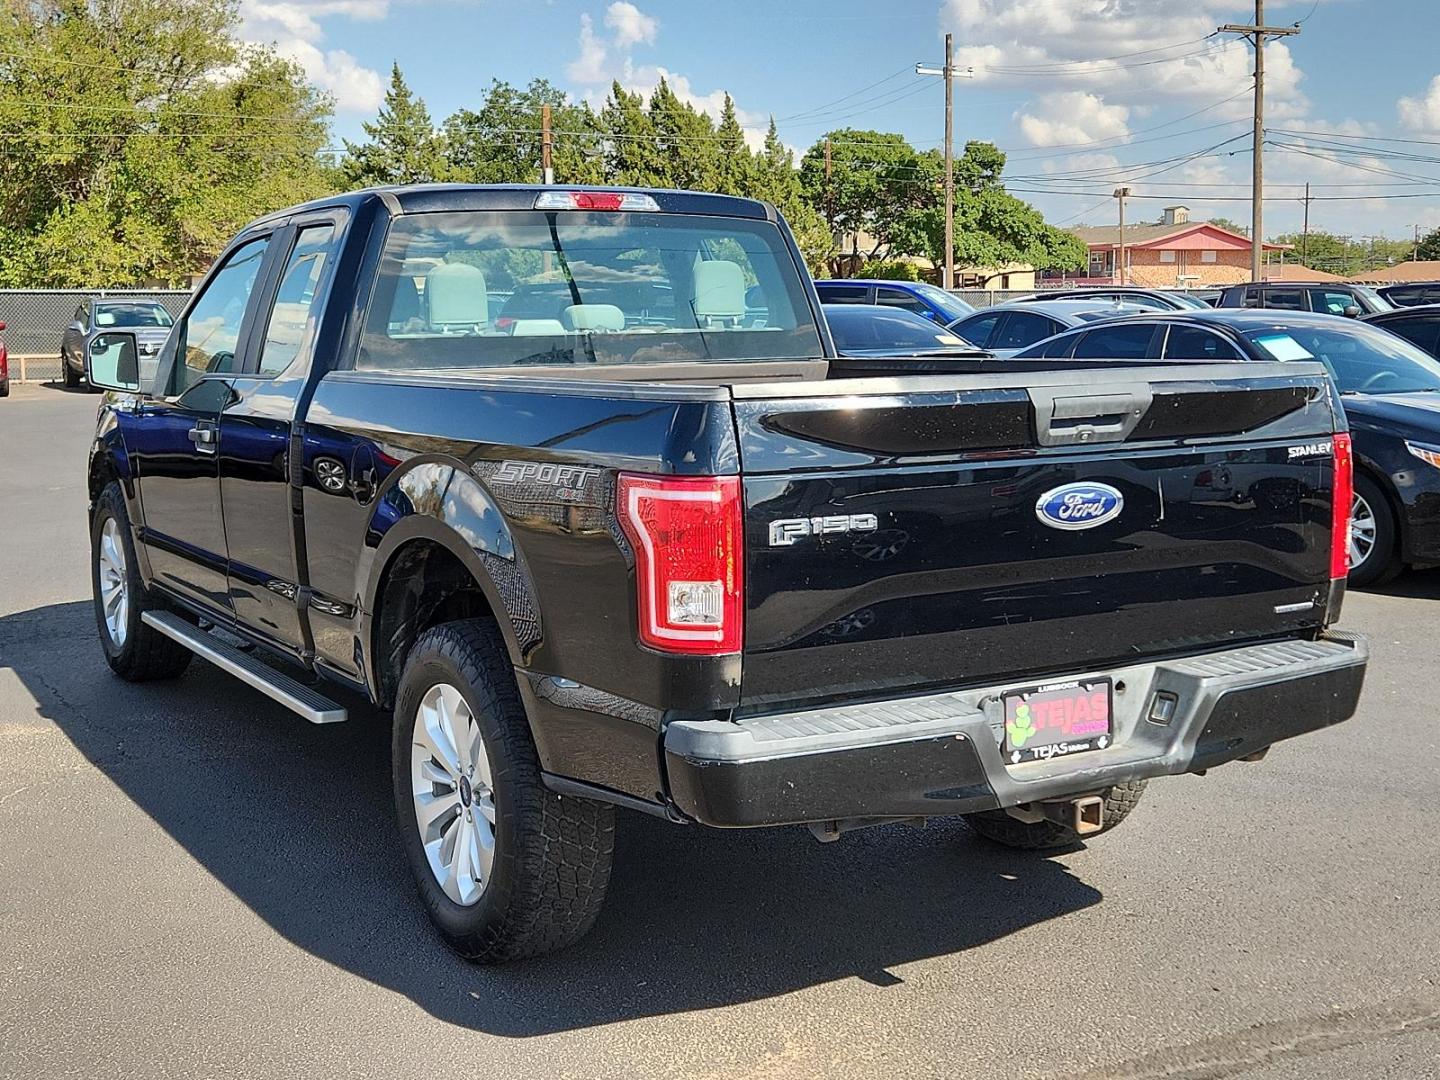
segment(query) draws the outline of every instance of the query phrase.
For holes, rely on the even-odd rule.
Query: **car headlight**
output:
[[[1418,443],[1407,440],[1404,444],[1411,454],[1433,467],[1440,468],[1440,446]]]

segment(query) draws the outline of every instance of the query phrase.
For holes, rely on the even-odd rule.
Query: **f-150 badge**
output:
[[[821,516],[806,518],[780,519],[769,523],[769,546],[791,546],[804,537],[875,531],[879,525],[875,514]]]

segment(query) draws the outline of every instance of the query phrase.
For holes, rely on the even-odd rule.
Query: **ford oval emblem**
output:
[[[1035,514],[1044,525],[1061,530],[1082,530],[1092,528],[1114,519],[1123,511],[1124,496],[1115,488],[1105,484],[1085,483],[1070,483],[1051,489],[1040,496],[1035,505]]]

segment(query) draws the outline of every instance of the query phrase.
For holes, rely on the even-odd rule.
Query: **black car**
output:
[[[1376,287],[1375,292],[1396,308],[1401,308],[1440,303],[1440,281],[1414,282]]]
[[[875,305],[823,304],[822,308],[839,356],[860,358],[906,356],[989,356],[963,338],[925,318],[904,310]]]
[[[1362,317],[1362,321],[1381,327],[1410,341],[1433,356],[1440,356],[1440,302],[1417,306],[1403,307]]]
[[[1390,310],[1393,305],[1371,287],[1346,283],[1272,282],[1239,284],[1226,287],[1215,306],[1219,308],[1259,308],[1288,311],[1306,311],[1354,317]]]
[[[1440,564],[1440,362],[1400,336],[1361,322],[1310,313],[1216,309],[1204,312],[1131,317],[1060,334],[1017,354],[1017,359],[1033,358],[1207,360],[1320,360],[1330,372],[1340,392],[1354,441],[1355,478],[1350,547],[1351,582],[1360,586],[1392,578],[1405,564]]]
[[[1048,300],[1085,300],[1118,301],[1144,308],[1160,310],[1190,310],[1210,306],[1204,299],[1190,294],[1127,286],[1116,286],[1045,290],[1028,297],[1018,298],[1017,302],[1030,302]]]

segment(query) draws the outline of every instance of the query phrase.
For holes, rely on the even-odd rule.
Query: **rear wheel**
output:
[[[1047,820],[1031,823],[1023,822],[1000,809],[965,815],[966,822],[976,833],[997,844],[1022,850],[1044,850],[1069,847],[1081,839],[1075,831],[1066,826]],[[1138,803],[1147,785],[1145,779],[1115,785],[1102,792],[1104,803],[1101,829],[1085,838],[1103,834],[1118,826]]]
[[[1354,484],[1349,539],[1349,583],[1356,586],[1379,584],[1392,579],[1401,569],[1397,551],[1395,519],[1388,500],[1379,485],[1368,476],[1356,474]]]
[[[92,525],[92,581],[96,619],[102,646],[111,669],[129,682],[178,677],[188,666],[193,653],[143,622],[141,613],[152,605],[140,577],[125,503],[119,483],[110,483],[98,499]]]
[[[608,885],[614,830],[612,806],[552,793],[542,784],[539,764],[510,663],[496,626],[487,619],[445,623],[422,634],[410,653],[397,695],[393,744],[393,774],[397,812],[405,851],[426,909],[447,943],[465,959],[496,962],[538,955],[569,945],[585,934],[596,919]]]

